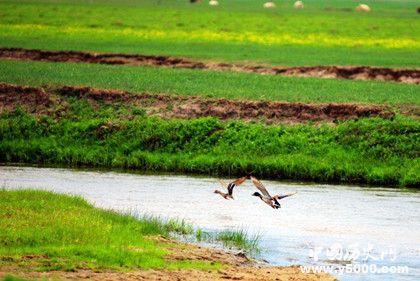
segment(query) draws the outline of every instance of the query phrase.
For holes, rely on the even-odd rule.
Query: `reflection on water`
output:
[[[367,261],[382,265],[401,265],[409,267],[409,274],[401,275],[380,274],[359,275],[355,274],[340,276],[340,280],[420,280],[420,215],[419,211],[420,193],[404,193],[394,189],[379,189],[325,185],[297,185],[266,181],[264,182],[272,194],[299,191],[295,196],[282,200],[282,208],[278,210],[272,209],[250,194],[255,190],[249,181],[234,191],[235,200],[228,201],[213,193],[214,189],[219,187],[216,179],[181,176],[147,175],[107,172],[80,171],[61,169],[9,167],[0,167],[0,185],[10,188],[37,188],[82,195],[96,206],[118,210],[134,209],[142,213],[170,217],[181,218],[201,228],[209,230],[220,230],[228,228],[243,228],[252,233],[258,233],[262,235],[261,243],[264,250],[261,257],[273,264],[285,265],[296,264],[324,264],[328,262],[325,249],[333,247],[334,243],[340,243],[344,248],[356,247],[362,252],[370,245],[374,247],[372,255],[379,257],[378,261]],[[322,249],[317,263],[309,252],[317,247]],[[396,257],[393,262],[390,255],[380,258],[380,254],[391,249],[396,251]]]

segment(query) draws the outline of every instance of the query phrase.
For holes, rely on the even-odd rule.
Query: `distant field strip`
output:
[[[234,99],[265,100],[313,103],[343,102],[400,105],[420,106],[419,86],[410,84],[377,82],[378,81],[357,81],[353,80],[286,77],[278,75],[258,75],[247,73],[195,70],[197,69],[162,68],[143,66],[129,66],[94,64],[4,60],[0,60],[0,81],[13,84],[33,86],[58,85],[85,86],[106,89],[115,89],[133,92],[146,92],[156,94],[164,93],[176,95]]]
[[[420,24],[416,10],[418,5],[413,1],[375,1],[372,5],[372,13],[357,13],[354,9],[356,4],[353,0],[305,1],[305,8],[299,11],[293,8],[293,2],[283,1],[276,3],[277,9],[264,9],[261,2],[253,0],[223,1],[219,7],[210,7],[206,1],[192,5],[186,0],[128,0],[124,1],[108,0],[80,0],[76,1],[58,0],[14,0],[0,0],[0,47],[15,47],[50,50],[69,50],[119,53],[175,56],[231,62],[238,62],[294,66],[343,65],[356,65],[390,67],[420,68]]]
[[[409,38],[402,38],[398,37],[394,38],[359,38],[340,36],[335,36],[324,33],[303,34],[273,33],[239,32],[232,31],[228,32],[205,30],[191,30],[191,31],[155,29],[141,30],[129,28],[117,29],[112,29],[81,27],[74,27],[70,26],[60,27],[37,24],[16,24],[12,25],[6,24],[0,24],[0,33],[5,35],[10,34],[29,33],[36,32],[41,35],[50,33],[54,34],[59,33],[63,35],[77,35],[79,36],[93,34],[97,37],[107,38],[110,36],[128,36],[141,39],[154,40],[173,40],[214,42],[245,43],[268,45],[308,45],[354,47],[381,47],[394,49],[415,48],[420,48],[420,40],[416,40]]]
[[[51,51],[15,48],[0,48],[0,58],[40,61],[57,62],[79,62],[118,65],[127,65],[165,67],[196,69],[202,69],[222,71],[229,71],[279,75],[307,77],[332,78],[391,81],[412,84],[420,84],[420,70],[416,69],[400,69],[369,67],[362,66],[358,67],[350,66],[326,66],[304,67],[285,67],[279,66],[275,67],[263,65],[251,65],[201,61],[177,57],[123,54],[107,53],[98,53],[74,51]]]

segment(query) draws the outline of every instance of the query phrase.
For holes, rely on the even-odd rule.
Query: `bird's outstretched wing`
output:
[[[238,186],[245,182],[247,178],[248,177],[242,177],[240,178],[239,178],[232,182],[233,183],[237,186]]]
[[[227,185],[228,193],[228,194],[232,196],[233,192],[233,189],[237,186],[241,185],[242,183],[246,181],[247,177],[243,177],[239,178],[232,182]]]
[[[291,193],[283,195],[277,195],[273,196],[273,199],[280,200],[287,197],[291,196],[297,193],[298,192],[293,192],[295,193]]]
[[[261,191],[263,195],[264,195],[271,198],[271,197],[267,190],[264,186],[259,180],[254,177],[251,177],[251,179],[253,183],[257,188],[257,189]]]
[[[225,181],[219,179],[219,184],[220,182],[221,186],[227,189],[228,185],[228,184],[225,183],[227,182],[223,182]]]

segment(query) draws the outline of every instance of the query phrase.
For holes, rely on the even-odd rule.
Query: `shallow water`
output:
[[[261,233],[262,258],[275,265],[308,264],[322,264],[338,266],[344,263],[339,253],[326,252],[340,246],[344,249],[352,248],[361,252],[359,257],[350,264],[358,263],[379,266],[408,266],[408,274],[383,274],[373,273],[336,275],[341,280],[420,280],[420,193],[408,193],[393,189],[322,185],[304,185],[264,181],[266,186],[272,194],[299,191],[295,196],[281,200],[282,208],[278,210],[272,209],[253,196],[254,188],[249,181],[234,190],[235,201],[228,201],[213,193],[214,188],[220,188],[217,179],[211,178],[161,175],[144,175],[124,173],[85,171],[51,168],[11,167],[2,166],[0,170],[0,185],[9,188],[36,188],[81,195],[97,206],[125,211],[134,210],[141,213],[157,215],[168,218],[182,218],[198,227],[208,230],[216,230],[242,228],[251,233]],[[366,251],[370,246],[372,256],[365,262]],[[320,249],[317,261],[313,254],[313,249]]]

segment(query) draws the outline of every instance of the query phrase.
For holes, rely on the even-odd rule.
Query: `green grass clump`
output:
[[[53,1],[1,0],[0,5],[0,46],[50,49],[79,50],[171,55],[234,61],[256,61],[286,65],[316,65],[323,64],[395,66],[419,67],[419,23],[416,11],[418,3],[410,0],[402,1],[398,0],[376,1],[368,4],[372,7],[371,13],[358,13],[354,11],[357,2],[350,0],[332,0],[326,1],[306,0],[304,10],[294,10],[292,1],[278,1],[276,9],[263,9],[262,5],[265,1],[246,0],[236,1],[222,1],[218,7],[210,7],[207,2],[192,5],[186,0],[134,0],[126,1],[106,0],[92,1],[88,0],[74,1],[63,0]]]
[[[221,264],[211,264],[204,262],[171,262],[164,259],[167,253],[166,248],[170,243],[166,245],[152,240],[147,236],[160,235],[167,235],[171,231],[184,231],[185,225],[173,222],[166,223],[155,219],[137,219],[130,215],[124,215],[113,212],[95,208],[80,197],[56,194],[44,191],[24,190],[12,191],[1,189],[0,194],[0,257],[0,266],[9,264],[30,267],[36,270],[73,270],[78,268],[99,269],[114,269],[121,270],[135,268],[187,268],[210,269],[218,268]]]
[[[261,177],[276,179],[301,180],[336,183],[351,183],[396,186],[418,186],[420,182],[419,167],[420,122],[400,116],[390,120],[371,118],[342,122],[335,126],[327,125],[266,125],[236,121],[222,122],[214,118],[203,118],[191,120],[167,120],[142,116],[135,116],[131,119],[120,119],[114,110],[105,107],[95,109],[83,102],[74,102],[69,111],[57,120],[47,116],[35,117],[20,109],[0,115],[0,162],[13,163],[62,164],[68,166],[112,167],[156,171],[236,176],[252,171]],[[113,128],[104,129],[110,121]]]
[[[145,233],[149,233],[153,234],[154,233],[159,232],[167,236],[171,233],[176,233],[182,235],[187,235],[195,233],[193,227],[184,220],[178,219],[170,219],[166,220],[159,217],[147,215],[140,216],[140,220],[147,222],[146,226],[144,227]]]
[[[182,69],[154,68],[148,67],[113,66],[85,64],[14,61],[0,60],[0,81],[22,85],[31,85],[35,86],[48,85],[81,85],[100,88],[125,90],[135,92],[163,93],[221,98],[302,102],[348,102],[402,104],[413,104],[420,105],[419,85],[413,85],[371,81],[362,81],[331,79],[309,78],[288,77],[242,73],[235,73]],[[136,114],[143,115],[141,110]]]
[[[234,248],[238,249],[243,250],[248,254],[252,255],[260,253],[261,249],[259,244],[260,240],[260,235],[250,235],[247,231],[243,229],[231,230],[227,230],[212,232],[204,231],[201,229],[197,229],[195,232],[195,238],[198,242],[221,243],[225,247],[230,248]]]
[[[243,228],[238,230],[225,230],[220,232],[215,235],[215,240],[222,242],[224,246],[230,247],[234,247],[246,250],[248,252],[259,252],[260,250],[259,246],[260,236],[256,235],[250,236]]]

